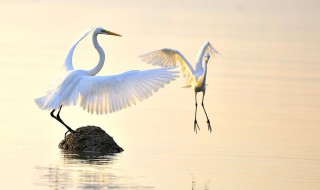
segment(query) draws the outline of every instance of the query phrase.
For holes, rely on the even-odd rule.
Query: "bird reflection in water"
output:
[[[131,177],[125,176],[124,172],[114,166],[118,159],[121,154],[111,154],[103,155],[95,153],[85,152],[77,152],[61,151],[61,160],[60,164],[54,166],[50,165],[36,168],[40,175],[38,179],[37,185],[56,189],[110,189],[108,188],[117,189],[154,189],[154,187],[139,185],[135,183]]]
[[[200,188],[199,188],[197,183],[196,182],[194,175],[192,178],[192,190],[200,190]],[[204,188],[201,189],[205,190],[209,190],[209,183],[210,181],[209,180],[205,182],[205,184]]]
[[[85,152],[78,152],[61,150],[60,162],[56,161],[51,163],[57,163],[56,165],[48,164],[44,166],[36,166],[37,178],[36,185],[43,189],[98,189],[113,189],[117,190],[122,189],[134,189],[145,190],[156,189],[155,187],[138,184],[133,177],[128,176],[125,170],[117,167],[118,161],[122,156],[122,153],[118,154],[105,154],[103,155],[95,153]],[[192,175],[192,185],[191,183],[192,190],[210,190],[209,185],[210,181],[208,180],[203,183],[196,179],[194,175]]]
[[[86,163],[89,164],[97,165],[110,164],[115,160],[117,159],[117,154],[111,154],[113,153],[106,154],[90,152],[72,151],[62,150],[62,157],[63,157],[65,162],[74,163],[76,159],[79,162],[86,164]]]

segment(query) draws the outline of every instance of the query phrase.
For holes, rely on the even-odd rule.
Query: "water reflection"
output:
[[[76,160],[85,164],[87,163],[88,164],[101,165],[110,164],[115,160],[117,159],[117,155],[120,155],[118,154],[105,154],[90,152],[85,152],[69,151],[64,150],[60,151],[62,152],[61,156],[62,156],[65,163],[74,163],[75,161]]]
[[[210,182],[209,180],[205,181],[204,187],[201,187],[197,181],[196,180],[195,176],[193,176],[192,179],[192,190],[209,190],[209,186]]]
[[[36,170],[39,177],[35,185],[41,186],[41,189],[45,188],[52,189],[115,189],[155,189],[153,187],[136,184],[133,178],[129,176],[125,176],[126,171],[116,167],[117,160],[122,154],[112,154],[104,155],[86,152],[76,152],[60,151],[60,162],[54,162],[55,164],[43,166],[37,166]]]

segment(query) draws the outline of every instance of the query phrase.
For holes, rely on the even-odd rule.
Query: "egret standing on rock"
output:
[[[45,110],[52,110],[50,115],[64,125],[69,130],[67,132],[75,133],[75,131],[62,121],[60,113],[63,106],[75,105],[79,103],[81,107],[91,113],[104,114],[115,112],[137,103],[137,100],[141,101],[151,96],[166,84],[168,84],[176,78],[176,72],[169,70],[172,68],[163,68],[140,71],[135,70],[116,75],[104,76],[95,76],[103,67],[105,60],[105,54],[97,40],[97,36],[101,34],[118,36],[122,36],[99,27],[94,29],[92,37],[93,45],[98,52],[100,57],[98,64],[92,70],[74,70],[72,60],[74,50],[80,41],[88,35],[93,29],[93,28],[84,33],[72,46],[67,55],[64,66],[65,67],[65,71],[61,77],[55,82],[45,96],[35,99],[35,101],[39,108]],[[58,109],[57,115],[55,117],[54,112]]]
[[[194,90],[195,94],[195,111],[194,130],[196,133],[198,128],[200,130],[199,126],[197,122],[197,92],[203,92],[202,102],[202,106],[207,118],[208,131],[212,132],[211,124],[204,106],[204,98],[206,89],[206,85],[207,65],[209,61],[211,55],[218,54],[217,50],[215,50],[213,46],[207,41],[202,48],[200,48],[197,58],[195,71],[186,58],[177,50],[165,48],[160,50],[154,51],[141,56],[142,60],[150,64],[155,65],[159,65],[166,68],[174,66],[178,63],[181,65],[183,74],[187,79],[187,87],[191,88],[190,87]]]

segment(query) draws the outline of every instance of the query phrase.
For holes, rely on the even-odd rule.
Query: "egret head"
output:
[[[208,62],[210,58],[210,53],[207,53],[204,57],[205,62],[208,63]]]
[[[94,33],[99,34],[112,35],[121,37],[121,35],[110,31],[104,29],[100,27],[97,27],[94,31]]]

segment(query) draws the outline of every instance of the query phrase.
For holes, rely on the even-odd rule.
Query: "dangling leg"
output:
[[[60,112],[62,108],[62,105],[61,105],[59,110],[57,116],[53,116],[55,115],[53,114],[55,110],[53,110],[50,114],[50,115],[66,127],[68,130],[65,134],[65,136],[66,136],[68,132],[75,133],[75,131],[69,127],[69,126],[64,123],[60,116]]]
[[[212,130],[210,122],[207,114],[204,106],[204,99],[205,91],[203,91],[202,105],[204,111],[207,118],[208,129],[210,132],[210,134]]]
[[[197,134],[197,127],[200,131],[199,125],[198,125],[196,117],[197,113],[197,92],[195,92],[195,115],[194,126],[194,130]]]

